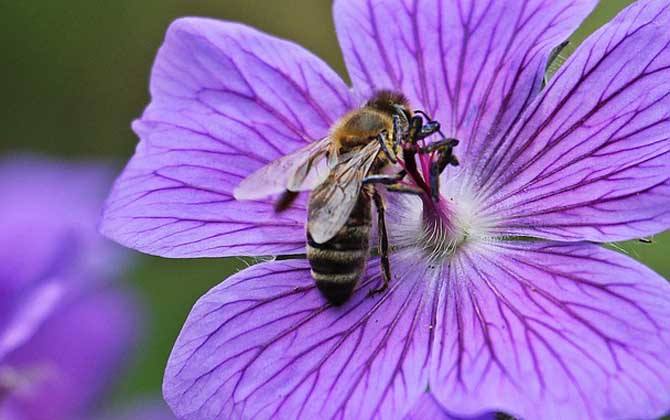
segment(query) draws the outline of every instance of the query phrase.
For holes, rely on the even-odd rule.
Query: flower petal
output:
[[[396,277],[388,291],[371,298],[366,293],[380,281],[378,264],[373,263],[365,279],[349,301],[340,308],[328,305],[315,287],[306,261],[289,260],[259,264],[231,277],[208,293],[196,303],[176,343],[169,360],[164,383],[164,396],[177,416],[184,419],[223,418],[370,418],[374,415],[384,418],[402,418],[426,388],[433,317],[436,301],[430,272],[395,257],[391,262]]]
[[[467,419],[474,420],[495,420],[496,416],[495,413],[481,415],[476,417],[469,417],[465,418],[461,417],[456,417],[447,412],[440,402],[439,403],[430,392],[424,392],[411,411],[405,418],[405,420],[421,420],[425,419],[436,420],[454,420],[458,419],[463,420]]]
[[[32,337],[36,330],[58,309],[69,289],[68,279],[59,277],[54,278],[49,277],[26,289],[9,296],[1,296],[0,301],[0,307],[2,311],[0,317],[0,363],[8,353],[19,347]],[[64,246],[71,245],[66,242]]]
[[[562,240],[616,241],[651,235],[670,228],[670,31],[670,3],[659,1],[640,0],[624,10],[610,23],[587,39],[557,74],[538,100],[531,106],[514,132],[489,159],[492,165],[481,176],[488,181],[481,195],[489,195],[489,211],[494,212],[501,220],[497,229],[501,234],[524,235]]]
[[[539,90],[551,51],[567,39],[594,7],[598,0],[532,0],[528,1],[454,0],[337,0],[334,7],[337,32],[355,89],[364,96],[369,96],[374,89],[387,88],[399,90],[407,95],[413,105],[421,108],[440,121],[446,135],[458,138],[462,142],[457,151],[462,167],[476,170],[479,157],[504,134]]]
[[[242,179],[266,163],[325,136],[333,122],[351,107],[349,89],[327,65],[297,45],[261,33],[243,25],[198,18],[179,19],[170,27],[164,44],[158,54],[151,78],[152,101],[142,117],[133,127],[141,140],[134,156],[117,182],[108,203],[102,226],[102,232],[125,245],[148,253],[171,257],[282,254],[304,249],[304,200],[279,216],[274,213],[271,200],[242,202],[235,201],[231,192]]]
[[[666,355],[670,344],[670,284],[660,276],[630,258],[592,244],[568,244],[529,242],[518,242],[467,250],[445,269],[443,294],[439,305],[436,343],[430,381],[431,391],[440,402],[455,413],[468,414],[484,409],[496,409],[524,418],[656,418],[670,410],[670,360]]]
[[[102,238],[95,229],[101,206],[111,180],[111,171],[106,166],[97,164],[66,164],[28,156],[12,156],[0,160],[0,196],[4,202],[0,209],[0,359],[30,339],[35,331],[59,308],[65,296],[82,287],[83,282],[88,288],[112,278],[125,264],[125,253],[116,245]]]
[[[2,361],[4,368],[10,367],[19,375],[26,376],[3,401],[2,408],[13,414],[9,418],[18,419],[45,420],[78,418],[82,411],[88,408],[110,382],[126,357],[129,347],[134,340],[138,312],[135,303],[128,295],[112,289],[100,290],[84,294],[56,312],[42,325],[34,336]]]
[[[118,274],[126,254],[116,245],[100,236],[97,230],[97,224],[104,198],[112,181],[113,174],[110,167],[96,163],[66,163],[30,156],[4,156],[0,160],[0,196],[2,200],[0,211],[0,299],[38,281],[42,278],[66,273],[87,274],[94,278],[108,278]]]

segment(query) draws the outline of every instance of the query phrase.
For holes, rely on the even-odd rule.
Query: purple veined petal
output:
[[[134,301],[124,293],[110,289],[103,289],[93,292],[85,293],[62,307],[44,322],[30,340],[2,359],[2,380],[16,378],[15,384],[2,384],[11,390],[4,398],[0,413],[12,413],[10,418],[20,420],[66,420],[77,418],[88,410],[111,380],[126,357],[136,335],[135,329],[138,323],[138,312]]]
[[[295,44],[266,35],[243,25],[200,18],[184,18],[172,24],[156,59],[151,78],[152,101],[141,118],[132,125],[141,140],[133,157],[117,182],[108,201],[101,232],[125,245],[148,253],[170,257],[199,257],[237,255],[259,255],[292,253],[304,249],[304,220],[306,216],[304,198],[279,216],[273,212],[271,200],[236,202],[232,192],[242,179],[267,163],[326,135],[330,126],[353,105],[348,87],[325,63]]]
[[[432,393],[428,392],[424,392],[419,399],[410,412],[405,418],[405,420],[423,420],[427,419],[434,420],[496,420],[496,413],[484,414],[474,417],[456,417],[449,413],[441,403],[436,400]]]
[[[516,127],[511,141],[504,142],[489,158],[491,165],[481,176],[490,181],[479,194],[488,197],[489,208],[481,211],[494,213],[499,219],[497,230],[499,234],[532,236],[561,240],[617,241],[654,234],[670,228],[670,31],[670,6],[667,2],[640,0],[624,10],[611,22],[590,36],[563,66]]]
[[[370,299],[366,292],[380,283],[378,263],[372,263],[366,278],[348,302],[339,308],[327,305],[315,286],[306,261],[288,260],[256,265],[230,278],[209,292],[196,303],[174,347],[167,366],[163,389],[166,400],[178,417],[186,419],[217,418],[371,418],[374,414],[380,418],[402,418],[425,390],[436,304],[434,273],[396,255],[391,261],[396,277],[387,292]]]
[[[522,418],[657,418],[670,410],[670,359],[666,356],[670,345],[670,284],[657,274],[628,257],[595,245],[537,242],[514,242],[464,250],[445,270],[443,281],[444,287],[438,309],[436,345],[430,379],[431,391],[439,401],[455,413],[466,414],[488,409],[500,410]]]
[[[365,97],[378,88],[398,89],[407,95],[414,107],[421,108],[441,123],[445,134],[462,140],[457,151],[462,168],[472,172],[477,170],[481,155],[506,135],[508,130],[534,96],[539,92],[549,56],[553,49],[568,38],[595,6],[598,0],[401,0],[337,0],[334,7],[336,27],[346,64],[356,90]]]

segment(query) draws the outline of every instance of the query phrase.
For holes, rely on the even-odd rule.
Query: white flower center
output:
[[[429,260],[438,262],[448,258],[456,253],[464,244],[473,244],[490,241],[492,237],[490,233],[491,221],[478,214],[479,204],[467,186],[458,184],[455,177],[452,182],[444,183],[441,188],[440,198],[437,202],[427,195],[419,197],[405,196],[398,198],[396,194],[389,194],[389,198],[392,202],[392,214],[393,220],[391,224],[391,243],[398,248],[412,248],[419,249]]]

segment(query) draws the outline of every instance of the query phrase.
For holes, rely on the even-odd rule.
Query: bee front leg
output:
[[[420,138],[422,132],[423,124],[423,117],[416,115],[411,118],[409,126],[408,135],[408,140],[411,145],[415,145]]]
[[[440,131],[440,123],[436,121],[429,121],[429,122],[422,126],[421,130],[420,131],[417,135],[419,139],[423,139],[428,137]]]
[[[438,121],[434,120],[425,112],[421,110],[415,110],[414,113],[425,117],[427,121],[425,125],[421,122],[420,128],[416,134],[417,139],[422,139],[430,136],[435,133],[440,132],[440,124]]]
[[[393,130],[394,134],[393,139],[393,143],[394,151],[397,150],[401,143],[401,138],[400,121],[400,117],[394,113],[393,118]]]
[[[439,199],[439,177],[449,164],[456,166],[460,165],[457,159],[453,154],[453,147],[458,144],[458,140],[454,139],[444,139],[426,147],[422,152],[429,153],[435,151],[439,152],[437,160],[431,162],[430,169],[430,180],[429,180],[432,198],[436,203]]]
[[[389,251],[388,234],[385,219],[385,208],[381,195],[375,190],[373,194],[373,199],[377,210],[378,216],[379,242],[379,249],[381,260],[383,279],[383,283],[380,287],[370,290],[368,294],[370,296],[385,291],[388,287],[391,278],[391,274],[389,258]]]
[[[380,145],[382,150],[388,158],[393,164],[397,163],[397,157],[394,151],[389,150],[387,143],[388,133],[385,129],[378,134],[376,138]]]
[[[444,152],[448,151],[459,144],[459,140],[452,138],[444,138],[444,139],[437,141],[419,149],[419,153],[430,153],[434,151]]]

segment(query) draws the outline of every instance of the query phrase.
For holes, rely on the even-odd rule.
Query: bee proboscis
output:
[[[372,202],[376,210],[383,284],[372,292],[383,291],[388,285],[391,277],[388,234],[386,224],[384,199],[375,186],[384,185],[388,191],[417,193],[399,182],[408,174],[415,179],[420,179],[413,156],[421,151],[416,142],[439,131],[439,123],[429,120],[425,125],[423,118],[410,110],[408,102],[402,94],[389,91],[379,91],[364,106],[349,113],[334,124],[327,136],[273,162],[258,170],[242,181],[235,191],[236,199],[260,199],[272,194],[282,194],[274,206],[277,212],[289,207],[300,191],[310,191],[306,234],[307,255],[311,268],[311,274],[323,295],[334,305],[340,305],[347,301],[364,271],[370,254],[370,241],[372,221]],[[428,182],[432,185],[438,182],[437,177],[448,164],[458,164],[451,150],[458,142],[454,139],[443,139],[429,146],[431,152],[439,151],[439,158]],[[405,163],[404,169],[389,175],[386,170],[400,161]]]

